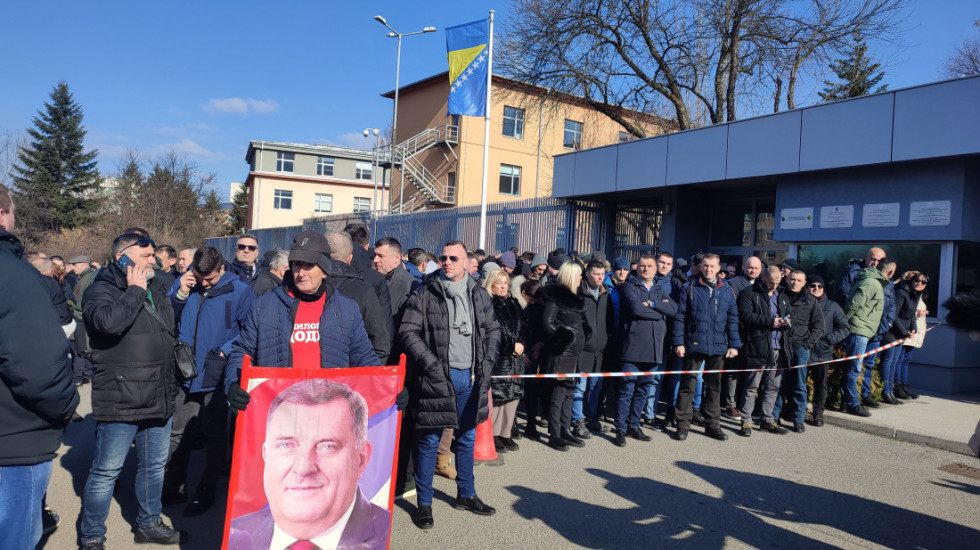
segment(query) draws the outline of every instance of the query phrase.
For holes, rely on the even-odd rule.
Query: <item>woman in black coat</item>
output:
[[[515,298],[511,297],[509,292],[510,278],[504,270],[493,270],[484,280],[483,285],[490,293],[496,317],[501,329],[501,336],[498,360],[491,373],[492,376],[522,375],[524,371],[524,352],[528,337],[528,329],[523,309]],[[494,433],[494,442],[497,451],[513,451],[519,448],[512,438],[512,431],[520,398],[524,395],[524,384],[522,378],[493,378],[490,383],[493,402],[492,425]]]
[[[824,323],[824,334],[814,345],[811,351],[810,363],[821,363],[832,360],[834,347],[845,339],[851,332],[844,312],[836,302],[826,296],[825,285],[823,278],[815,274],[811,274],[806,278],[810,294],[816,298],[821,309]],[[828,392],[827,380],[829,364],[817,365],[809,368],[809,373],[813,380],[813,395],[812,426],[823,426],[824,422],[823,418]]]
[[[582,276],[581,266],[574,262],[566,262],[559,271],[554,284],[550,284],[541,290],[542,310],[541,328],[546,342],[542,349],[541,372],[549,374],[570,374],[578,371],[580,358],[585,343],[592,335],[586,319],[584,299],[579,295]],[[571,433],[571,412],[575,379],[549,379],[551,391],[549,411],[549,446],[561,451],[567,450],[568,445],[582,447],[585,443]]]
[[[524,313],[528,329],[528,333],[526,345],[528,361],[524,371],[529,374],[540,374],[541,351],[544,345],[545,338],[542,328],[542,315],[543,305],[540,299],[540,292],[543,287],[537,279],[524,281],[521,286],[521,294],[527,304]],[[539,411],[547,410],[547,388],[544,380],[529,378],[524,381],[524,396],[526,423],[523,437],[537,441],[541,438],[537,430]]]

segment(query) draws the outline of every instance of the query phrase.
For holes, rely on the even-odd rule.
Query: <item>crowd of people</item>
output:
[[[908,365],[925,332],[927,274],[909,270],[896,279],[898,265],[876,246],[849,265],[831,297],[821,276],[806,273],[794,259],[767,266],[757,257],[744,258],[741,275],[716,254],[700,252],[684,260],[664,251],[608,260],[603,253],[505,251],[493,257],[452,240],[435,253],[416,248],[405,250],[395,237],[372,239],[361,223],[331,232],[302,231],[288,250],[261,250],[254,234],[239,236],[232,259],[210,246],[180,249],[156,244],[143,228],[130,227],[111,243],[111,256],[104,267],[81,255],[68,260],[24,250],[14,233],[14,205],[6,188],[0,188],[0,260],[4,277],[0,302],[4,345],[0,445],[5,494],[9,475],[19,476],[18,495],[31,494],[30,506],[11,507],[0,493],[2,523],[19,527],[0,532],[0,548],[31,547],[58,519],[43,503],[52,460],[78,402],[77,387],[91,382],[96,451],[84,486],[78,543],[84,549],[104,549],[109,503],[131,445],[137,449],[135,542],[180,543],[181,533],[160,520],[162,507],[184,503],[184,516],[202,515],[219,497],[215,481],[227,467],[231,439],[229,419],[249,406],[249,394],[238,384],[244,356],[264,367],[318,366],[325,368],[395,364],[404,353],[409,369],[397,405],[405,412],[400,475],[414,482],[418,506],[413,519],[420,529],[432,528],[433,476],[440,475],[457,481],[455,508],[487,516],[496,511],[477,496],[473,467],[476,426],[492,416],[493,442],[498,453],[518,452],[520,438],[542,442],[561,453],[607,431],[614,446],[652,439],[643,427],[661,430],[684,442],[695,425],[715,441],[729,439],[721,419],[735,422],[737,435],[803,433],[808,425],[823,426],[825,410],[838,403],[842,412],[866,417],[881,404],[873,397],[872,370],[880,364],[881,402],[893,405],[918,397],[909,385]],[[191,451],[204,446],[204,470],[196,484],[187,481]],[[828,387],[831,364],[841,373],[839,387]],[[831,363],[836,352],[859,357]],[[595,372],[620,373],[612,377],[579,376]],[[880,353],[866,353],[900,340]]]

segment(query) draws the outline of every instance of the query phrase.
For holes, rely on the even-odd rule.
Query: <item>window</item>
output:
[[[322,194],[318,193],[315,195],[314,208],[314,212],[319,213],[327,213],[332,212],[333,195],[329,194]]]
[[[287,210],[291,209],[293,191],[276,189],[274,193],[274,209],[280,209]]]
[[[355,178],[362,180],[372,180],[372,167],[371,163],[367,162],[357,162],[356,167]]]
[[[277,152],[277,156],[276,171],[281,172],[294,172],[294,167],[295,153]]]
[[[618,135],[619,137],[618,139],[620,143],[632,141],[637,138],[628,132],[620,131]]]
[[[518,196],[520,193],[520,186],[521,168],[516,166],[501,164],[500,171],[500,179],[499,192],[502,194]]]
[[[318,156],[317,159],[317,175],[324,176],[330,176],[334,174],[334,157],[326,157]]]
[[[509,137],[523,140],[524,109],[505,106],[503,118],[503,135]]]
[[[564,137],[563,144],[566,149],[581,149],[582,145],[582,133],[583,125],[582,123],[569,120],[565,120],[564,127]]]
[[[456,188],[456,172],[449,172],[447,175],[447,200],[450,202],[455,202]]]
[[[371,199],[363,197],[354,197],[353,210],[354,214],[355,213],[371,212]]]

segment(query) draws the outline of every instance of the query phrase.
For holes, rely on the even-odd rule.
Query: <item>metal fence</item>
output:
[[[584,201],[571,201],[549,198],[541,198],[488,204],[486,252],[497,253],[515,247],[522,251],[546,252],[561,247],[569,251],[576,250],[584,254],[598,250],[606,252],[606,229],[608,216],[605,205]],[[478,247],[480,207],[476,205],[395,215],[375,213],[336,215],[305,220],[303,226],[296,226],[255,230],[249,232],[257,237],[261,251],[276,249],[285,250],[290,247],[295,234],[308,229],[324,232],[331,230],[342,230],[348,223],[363,223],[371,229],[372,241],[384,236],[395,237],[401,242],[404,250],[415,247],[437,253],[447,240],[461,240],[470,248]],[[206,239],[207,244],[217,247],[228,258],[233,257],[237,236]]]

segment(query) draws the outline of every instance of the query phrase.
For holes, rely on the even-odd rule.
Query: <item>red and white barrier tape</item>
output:
[[[778,370],[791,370],[859,359],[872,355],[893,347],[900,345],[915,336],[908,337],[859,354],[838,359],[788,367],[741,369],[691,370],[663,371],[615,372],[572,373],[556,374],[495,375],[490,378],[498,379],[555,379],[578,378],[595,378],[618,377],[679,375],[684,374],[706,374],[773,371]],[[929,332],[943,323],[939,323],[929,328],[924,332]]]

